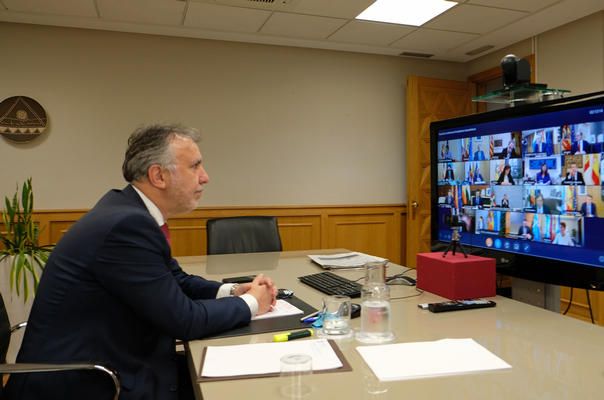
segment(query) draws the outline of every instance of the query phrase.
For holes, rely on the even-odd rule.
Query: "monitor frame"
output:
[[[601,104],[604,106],[604,91],[582,95],[502,109],[444,120],[432,122],[430,126],[431,187],[431,242],[433,251],[442,250],[449,242],[438,239],[439,224],[438,211],[438,148],[437,144],[439,131],[465,126],[516,118]],[[604,291],[604,266],[600,267],[541,257],[533,255],[519,254],[491,248],[476,247],[464,244],[469,249],[471,253],[496,259],[497,272],[509,276],[550,284]]]

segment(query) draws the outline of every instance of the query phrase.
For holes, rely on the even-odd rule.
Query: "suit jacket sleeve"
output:
[[[171,257],[168,246],[160,230],[152,219],[145,215],[133,214],[122,219],[112,228],[98,252],[95,265],[95,275],[105,289],[132,308],[135,312],[175,338],[186,340],[198,338],[233,328],[250,322],[251,317],[250,311],[245,301],[237,297],[214,298],[220,284],[185,274]]]

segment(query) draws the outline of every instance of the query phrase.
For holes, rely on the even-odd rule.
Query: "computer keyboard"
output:
[[[314,274],[298,277],[301,282],[329,295],[344,295],[353,298],[360,298],[362,285],[356,282],[347,279],[330,272],[322,272]]]

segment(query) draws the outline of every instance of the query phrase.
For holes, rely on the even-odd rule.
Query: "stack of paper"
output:
[[[289,354],[306,354],[312,356],[312,370],[316,371],[340,368],[343,364],[328,341],[323,339],[305,340],[277,343],[263,343],[226,346],[211,346],[207,347],[201,373],[201,377],[224,377],[269,374],[278,374],[280,370],[280,357]]]
[[[252,320],[256,320],[272,318],[283,317],[294,315],[303,314],[303,311],[286,301],[282,299],[278,299],[274,308],[270,311],[264,314],[258,315],[253,317]]]
[[[369,262],[381,262],[386,261],[386,259],[357,252],[351,252],[347,253],[343,253],[328,255],[309,255],[308,257],[317,264],[326,269],[349,268],[358,268]]]
[[[400,343],[376,346],[357,347],[357,350],[380,381],[388,381],[412,379],[495,370],[512,368],[511,366],[471,339],[445,339],[431,342]]]

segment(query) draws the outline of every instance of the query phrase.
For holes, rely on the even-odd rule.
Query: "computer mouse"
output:
[[[361,305],[356,303],[351,303],[351,318],[355,318],[360,316],[361,310]]]
[[[410,277],[406,276],[397,276],[393,278],[388,280],[387,283],[393,285],[400,285],[415,286],[416,284],[416,280]]]

